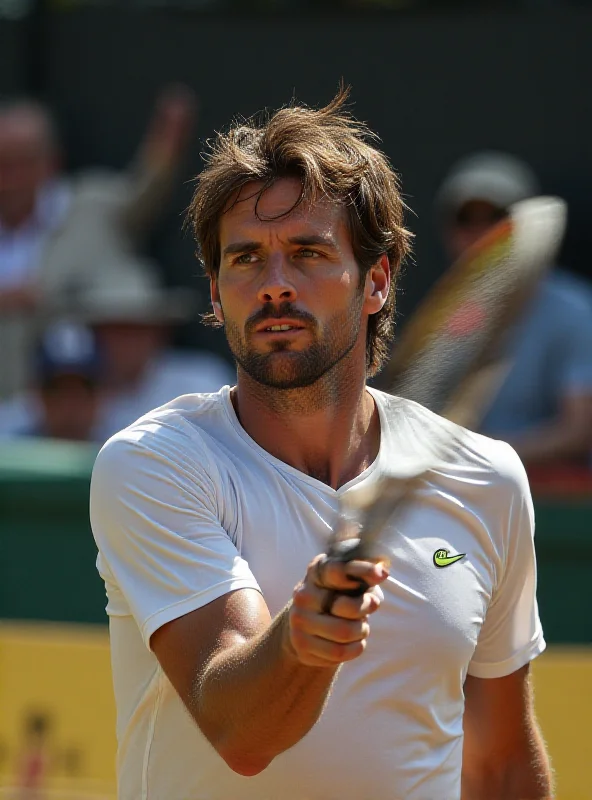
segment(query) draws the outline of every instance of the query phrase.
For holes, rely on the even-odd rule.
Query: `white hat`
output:
[[[153,278],[138,272],[128,272],[116,276],[106,285],[87,290],[81,293],[78,300],[78,317],[88,324],[92,325],[110,323],[133,323],[144,324],[148,323],[169,324],[179,323],[190,320],[195,313],[196,301],[196,294],[188,289],[180,287],[163,287]]]
[[[537,178],[529,166],[514,156],[499,152],[487,151],[469,156],[456,163],[451,169],[445,179],[436,199],[436,206],[439,212],[446,216],[456,213],[466,202],[481,200],[488,202],[499,208],[505,209],[515,203],[536,195],[540,191]]]

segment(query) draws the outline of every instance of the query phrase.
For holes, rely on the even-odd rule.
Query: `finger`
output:
[[[332,616],[339,617],[350,620],[363,618],[377,611],[380,606],[384,596],[380,586],[375,586],[359,597],[353,597],[337,592],[335,594],[330,612]]]
[[[347,619],[359,619],[376,611],[384,598],[383,592],[379,586],[374,587],[358,597],[350,596],[319,587],[313,584],[303,582],[296,587],[293,593],[292,601],[295,608],[305,611],[311,611],[317,613],[323,613],[329,595],[334,595],[331,612],[333,616],[338,616]]]
[[[309,636],[300,631],[294,630],[292,634],[292,643],[301,663],[320,666],[337,665],[344,662],[350,661],[360,656],[365,651],[367,639],[363,639],[352,643],[344,643],[334,642],[315,636]]]
[[[292,629],[301,631],[309,636],[343,644],[347,644],[363,640],[369,636],[370,628],[367,618],[363,618],[351,620],[330,615],[322,615],[309,611],[304,611],[292,618]]]
[[[388,577],[388,571],[383,563],[375,563],[355,560],[350,562],[342,562],[322,555],[316,557],[309,566],[307,574],[307,580],[322,588],[330,588],[340,590],[356,589],[362,581],[371,586],[377,585]]]
[[[323,554],[316,557],[309,566],[307,573],[306,580],[316,586],[324,589],[328,588],[341,589],[354,589],[361,583],[353,577],[349,578],[346,571],[346,563],[334,560]]]

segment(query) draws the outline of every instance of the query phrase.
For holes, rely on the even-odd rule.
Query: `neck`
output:
[[[380,423],[373,398],[366,389],[364,368],[355,370],[351,364],[341,363],[335,367],[336,374],[328,374],[311,386],[299,389],[279,390],[260,385],[239,368],[237,386],[231,396],[235,410],[243,428],[259,445],[272,455],[293,467],[326,483],[335,489],[357,476],[371,464],[378,454],[380,442]]]

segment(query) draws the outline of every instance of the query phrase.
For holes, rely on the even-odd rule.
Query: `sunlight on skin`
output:
[[[211,281],[212,300],[217,318],[224,322],[230,346],[239,363],[236,407],[245,430],[263,447],[300,470],[322,475],[333,485],[361,465],[349,463],[351,453],[356,452],[371,426],[376,428],[374,403],[365,390],[366,369],[365,362],[367,321],[370,314],[380,311],[388,295],[390,272],[386,254],[370,269],[360,287],[360,270],[353,251],[346,210],[343,205],[324,200],[292,209],[300,196],[300,181],[283,178],[267,190],[257,204],[257,192],[263,184],[248,184],[220,220],[220,274]],[[276,332],[265,331],[274,316],[281,324],[281,315],[299,329]],[[368,448],[360,448],[364,465],[377,452],[378,444],[371,435]]]

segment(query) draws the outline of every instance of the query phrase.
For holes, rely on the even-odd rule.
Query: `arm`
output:
[[[374,586],[387,576],[382,568],[365,562],[353,562],[347,566],[325,562],[322,588],[318,582],[318,572],[315,568],[319,556],[310,566],[304,581],[295,589],[292,601],[272,621],[262,596],[254,590],[244,589],[225,596],[204,607],[165,625],[152,636],[151,646],[168,677],[201,730],[232,769],[242,775],[253,775],[263,770],[277,755],[295,744],[309,731],[321,714],[341,663],[358,657],[364,650],[368,634],[367,615],[379,608],[379,596],[371,591],[358,598],[340,596],[329,615],[320,612],[325,587],[346,589],[355,585],[345,577],[345,569]]]
[[[587,287],[578,291],[570,287],[568,291],[557,292],[555,296],[555,313],[548,321],[550,335],[545,354],[547,369],[546,383],[553,387],[555,399],[555,414],[542,424],[518,434],[510,434],[506,440],[511,444],[526,463],[547,463],[558,460],[588,457],[592,443],[592,316]]]
[[[167,88],[159,98],[136,157],[135,163],[130,173],[130,192],[122,213],[122,221],[127,232],[134,236],[140,236],[148,232],[162,212],[163,204],[167,202],[171,193],[176,173],[187,148],[189,138],[193,129],[195,113],[195,99],[190,89],[181,86]]]
[[[549,765],[534,717],[528,666],[545,648],[536,599],[537,574],[534,541],[534,511],[525,471],[515,453],[504,443],[498,442],[498,455],[495,461],[499,484],[490,486],[490,500],[497,510],[496,556],[493,560],[495,583],[465,683],[464,745],[462,783],[462,800],[539,800],[552,797]]]
[[[552,797],[552,780],[549,759],[534,714],[529,666],[527,665],[509,675],[494,679],[480,679],[468,675],[465,685],[464,741],[462,783],[462,800],[546,800]]]
[[[240,555],[220,519],[219,499],[224,498],[226,520],[233,519],[216,462],[196,434],[189,438],[179,423],[158,427],[149,422],[113,439],[102,448],[93,470],[90,498],[91,525],[99,548],[99,569],[109,587],[113,585],[119,598],[122,594],[146,645],[150,648],[200,729],[232,769],[248,776],[263,770],[274,757],[300,740],[320,716],[340,664],[362,654],[369,631],[366,616],[376,610],[380,602],[378,588],[358,598],[339,596],[330,615],[320,613],[326,587],[344,589],[357,585],[345,578],[345,570],[374,586],[387,578],[386,570],[367,562],[329,563],[318,569],[311,564],[285,609],[273,621],[248,564]]]
[[[540,427],[530,430],[519,435],[499,436],[502,440],[510,442],[525,463],[546,463],[556,460],[569,459],[588,456],[592,445],[592,390],[588,392],[566,394],[562,399],[558,414],[553,420]]]

